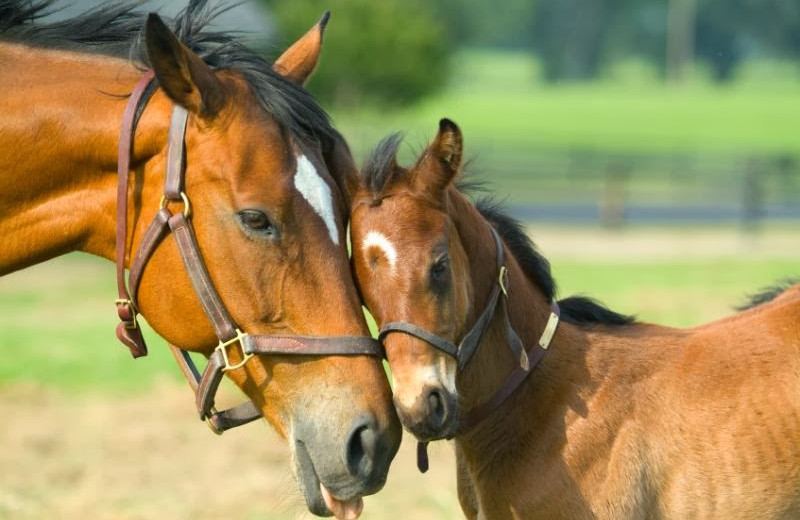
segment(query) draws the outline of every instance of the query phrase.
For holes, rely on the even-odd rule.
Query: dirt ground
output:
[[[196,419],[188,388],[166,381],[143,395],[108,397],[95,395],[67,396],[31,386],[0,387],[0,417],[4,417],[0,437],[0,518],[9,520],[48,519],[138,520],[163,519],[281,519],[315,518],[307,512],[291,474],[288,449],[265,422],[256,423],[216,436]],[[445,443],[430,446],[431,470],[423,476],[416,471],[413,444],[407,435],[391,470],[387,485],[380,494],[365,499],[364,519],[441,519],[458,517],[452,446]]]

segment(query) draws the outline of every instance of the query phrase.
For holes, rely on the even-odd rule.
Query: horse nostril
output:
[[[434,388],[429,391],[427,399],[429,407],[429,422],[431,426],[438,429],[443,427],[448,418],[448,409],[446,400],[440,389]]]
[[[367,419],[357,419],[346,444],[345,460],[349,473],[354,476],[363,478],[367,477],[372,473],[375,459],[377,439],[375,423],[374,419],[371,418]]]

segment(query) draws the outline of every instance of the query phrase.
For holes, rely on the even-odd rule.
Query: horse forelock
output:
[[[369,155],[360,173],[361,186],[367,190],[374,199],[379,199],[385,194],[386,190],[399,180],[402,175],[406,174],[407,170],[395,167],[398,150],[404,136],[399,131],[382,139]]]

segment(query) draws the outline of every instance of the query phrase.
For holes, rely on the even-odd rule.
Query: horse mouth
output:
[[[360,516],[363,510],[363,499],[359,496],[345,500],[337,499],[330,490],[322,483],[315,470],[313,462],[307,449],[302,441],[295,441],[295,454],[298,482],[310,512],[317,516],[326,517],[334,516],[339,520],[355,520]]]

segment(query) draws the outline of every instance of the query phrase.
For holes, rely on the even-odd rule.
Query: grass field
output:
[[[70,255],[0,279],[0,414],[5,418],[0,437],[0,519],[214,519],[218,518],[283,520],[308,517],[292,480],[285,446],[265,424],[256,424],[215,437],[195,417],[190,393],[160,340],[150,335],[151,356],[134,362],[115,339],[114,280],[112,264],[84,255]],[[800,274],[800,229],[776,226],[757,236],[743,235],[734,228],[634,228],[622,233],[596,229],[532,226],[531,234],[553,265],[563,296],[576,292],[595,295],[619,311],[638,314],[640,319],[687,327],[729,314],[751,292],[779,278]],[[384,491],[366,500],[365,520],[404,518],[424,520],[458,518],[451,448],[442,442],[432,447],[432,471],[425,475],[416,474],[412,442],[406,438]]]
[[[425,143],[435,132],[439,118],[450,117],[462,127],[468,145],[487,152],[513,154],[528,148],[578,148],[615,152],[673,152],[736,153],[799,152],[800,148],[797,123],[800,118],[800,83],[796,75],[783,80],[743,81],[721,86],[700,80],[676,89],[648,79],[625,81],[618,78],[581,84],[549,86],[536,81],[536,63],[525,53],[463,52],[456,61],[448,89],[417,106],[395,111],[333,110],[334,119],[360,155],[374,145],[380,137],[391,131],[406,131],[413,145]]]

